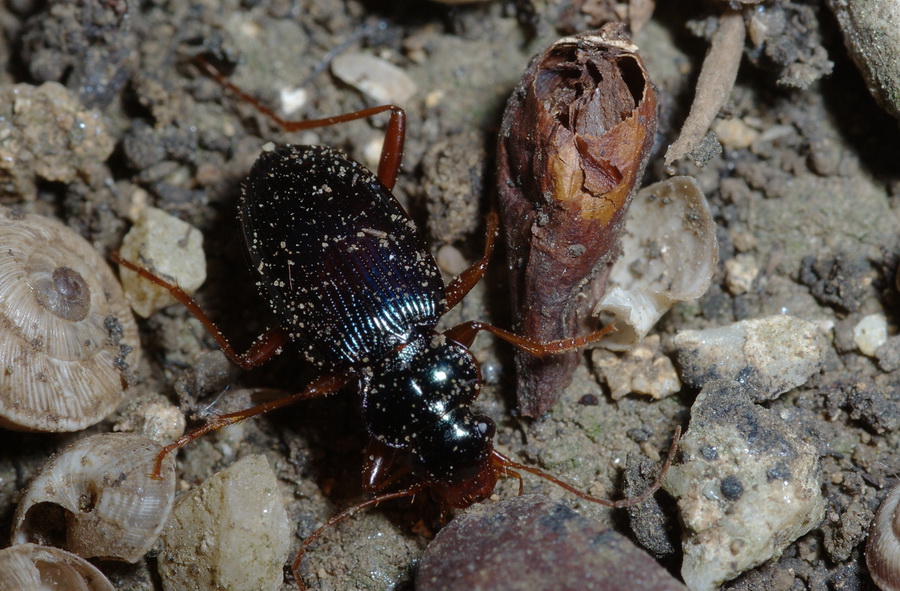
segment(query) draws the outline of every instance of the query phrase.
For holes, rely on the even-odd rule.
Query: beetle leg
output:
[[[457,305],[482,278],[485,273],[493,251],[499,224],[499,216],[495,210],[491,210],[487,216],[485,245],[483,257],[453,279],[445,289],[448,311]]]
[[[368,492],[379,492],[409,471],[403,468],[392,470],[397,450],[383,443],[372,436],[365,451],[362,473],[363,477],[362,482],[363,489]]]
[[[497,336],[518,348],[540,359],[549,354],[558,354],[580,349],[593,342],[597,341],[610,332],[615,331],[614,325],[609,325],[587,335],[545,342],[539,341],[515,334],[495,326],[480,321],[468,321],[445,331],[444,335],[467,347],[471,346],[472,342],[479,331],[486,331]]]
[[[342,374],[326,374],[313,381],[302,391],[289,396],[268,402],[240,411],[213,417],[203,425],[185,434],[162,449],[156,456],[154,471],[151,476],[155,478],[159,477],[163,460],[170,453],[198,438],[208,433],[288,405],[306,399],[325,396],[339,390],[350,380],[349,376]]]
[[[217,68],[201,57],[197,57],[194,61],[208,75],[220,85],[254,108],[285,131],[290,132],[322,127],[369,117],[390,110],[390,117],[386,131],[377,173],[378,178],[389,190],[393,189],[399,172],[405,138],[406,118],[404,110],[396,105],[381,105],[349,113],[317,119],[297,120],[287,120],[280,117],[269,107],[228,80]]]
[[[109,255],[114,262],[137,273],[142,277],[166,289],[200,321],[230,360],[245,370],[253,369],[261,365],[279,353],[282,347],[289,339],[287,332],[280,327],[271,328],[257,338],[249,350],[242,354],[235,350],[218,327],[207,315],[190,295],[178,286],[129,261],[122,259],[116,251]]]

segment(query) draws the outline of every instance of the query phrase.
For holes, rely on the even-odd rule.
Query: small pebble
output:
[[[264,456],[255,455],[246,457],[214,476],[178,500],[163,536],[163,549],[158,558],[159,570],[165,591],[279,591],[283,584],[283,567],[288,555],[292,535],[275,475]]]
[[[148,207],[141,211],[134,225],[124,238],[119,253],[123,259],[138,265],[167,280],[176,284],[189,294],[194,292],[206,280],[206,262],[202,244],[202,234],[198,229],[160,209]],[[168,290],[138,276],[135,272],[122,268],[120,272],[121,282],[134,312],[143,317],[147,317],[157,310],[177,302]]]
[[[621,354],[599,349],[592,351],[592,361],[599,374],[603,377],[610,389],[612,399],[617,400],[632,393],[649,395],[655,399],[665,398],[681,389],[681,382],[671,360],[660,351],[660,335],[650,335],[639,345]]]
[[[876,356],[878,360],[879,367],[886,372],[891,372],[900,369],[900,335],[896,335],[888,338],[876,351]]]
[[[461,273],[469,266],[468,262],[459,250],[453,246],[446,244],[440,247],[436,255],[436,261],[441,271],[450,276],[454,277]]]
[[[727,148],[737,150],[748,148],[755,141],[759,138],[759,132],[745,123],[742,119],[736,118],[729,119],[718,119],[713,123],[712,128],[722,145]]]
[[[287,115],[291,115],[304,106],[308,100],[308,92],[303,88],[282,88],[279,93],[280,102],[282,111]]]
[[[48,82],[36,87],[26,83],[0,88],[0,184],[0,194],[28,201],[36,199],[40,179],[63,183],[80,182],[96,183],[109,174],[103,164],[113,151],[116,143],[107,130],[105,120],[99,111],[85,109],[78,96],[56,82]]]
[[[741,573],[778,555],[792,542],[818,525],[824,517],[825,502],[821,492],[821,475],[817,450],[805,441],[776,413],[751,402],[744,385],[729,380],[707,382],[692,407],[690,426],[680,443],[682,462],[672,466],[663,487],[676,498],[684,527],[682,576],[690,591],[712,591]]]
[[[331,67],[333,74],[342,81],[356,88],[373,99],[377,104],[394,104],[404,107],[417,92],[417,85],[405,72],[396,66],[382,59],[367,53],[352,52],[337,56],[332,62]]]
[[[861,379],[853,384],[848,390],[847,401],[850,411],[850,417],[854,420],[862,422],[866,427],[878,434],[893,432],[900,426],[900,409],[895,401],[890,397],[885,395],[884,391],[872,381]]]
[[[894,0],[827,0],[826,4],[831,8],[835,15],[849,53],[865,79],[868,89],[885,110],[900,120],[900,25],[900,4]]]
[[[854,327],[853,334],[853,338],[856,345],[863,354],[867,356],[872,357],[876,355],[876,351],[887,341],[887,318],[882,314],[872,314],[866,316]]]
[[[733,258],[725,261],[724,265],[726,272],[726,276],[725,283],[728,290],[732,295],[740,295],[749,292],[753,285],[753,283],[759,274],[759,268],[755,258],[751,255],[745,254],[738,254]]]
[[[817,324],[798,318],[784,315],[744,321],[722,327],[700,331],[688,330],[679,332],[674,339],[683,382],[702,388],[709,379],[729,378],[746,385],[754,401],[770,400],[791,389],[801,385],[822,368],[829,343]]]
[[[167,444],[183,435],[186,425],[186,421],[183,413],[165,397],[154,393],[131,401],[123,411],[120,420],[113,426],[113,431],[117,432],[136,433],[162,444]]]

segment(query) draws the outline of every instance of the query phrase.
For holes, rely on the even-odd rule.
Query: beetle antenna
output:
[[[505,474],[512,467],[514,476],[520,478],[520,495],[521,493],[521,479],[515,471],[522,471],[530,473],[545,479],[568,491],[582,499],[612,508],[623,508],[641,504],[649,498],[660,488],[673,460],[681,434],[681,426],[676,427],[668,454],[659,474],[649,488],[638,496],[612,501],[591,496],[581,491],[572,485],[540,469],[515,462],[494,449],[492,459],[496,467]]]
[[[306,587],[300,575],[299,568],[308,547],[312,544],[330,527],[366,508],[388,500],[406,497],[412,497],[426,489],[428,485],[424,483],[420,483],[406,489],[376,496],[351,507],[332,517],[317,529],[302,542],[297,555],[292,565],[292,571],[300,591],[306,591]]]

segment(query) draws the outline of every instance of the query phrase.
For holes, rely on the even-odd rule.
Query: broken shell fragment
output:
[[[114,410],[122,399],[124,383],[123,373],[130,361],[139,357],[139,340],[136,325],[121,288],[107,264],[86,240],[59,222],[43,216],[23,214],[13,209],[0,207],[0,381],[0,426],[16,429],[52,432],[76,431],[98,422]]]
[[[164,589],[168,591],[204,591],[214,589],[227,589],[233,591],[267,591],[282,588],[284,561],[288,555],[291,533],[275,475],[263,455],[246,457],[210,478],[199,487],[179,499],[163,537],[163,548],[158,560]]]
[[[498,152],[498,179],[500,207],[510,267],[513,310],[516,332],[543,342],[578,335],[597,328],[589,315],[603,292],[610,267],[619,254],[619,236],[624,228],[626,211],[646,165],[656,129],[656,96],[642,61],[621,26],[608,25],[599,31],[560,39],[532,61],[508,103],[503,117]],[[554,404],[578,362],[580,354],[573,352],[539,360],[519,352],[516,358],[519,406],[525,416],[539,416]]]
[[[612,268],[609,277],[609,288],[594,309],[594,316],[615,318],[616,331],[600,340],[600,345],[611,350],[625,350],[638,344],[662,316],[676,303],[695,300],[707,292],[718,261],[718,247],[715,224],[705,196],[693,177],[673,177],[642,189],[634,199],[622,239],[622,255]]]
[[[54,590],[77,591],[115,591],[114,587],[98,569],[84,559],[58,548],[41,546],[33,544],[23,544],[0,550],[0,591],[41,591]]]
[[[897,536],[900,532],[900,484],[891,490],[880,506],[871,525],[866,545],[865,556],[868,568],[874,582],[883,591],[900,591],[900,541]]]
[[[50,459],[32,480],[17,508],[13,524],[13,542],[19,544],[30,542],[58,545],[84,558],[95,557],[135,562],[151,548],[159,536],[172,508],[175,486],[174,461],[170,455],[164,460],[159,480],[151,477],[160,445],[152,440],[132,434],[108,433],[84,438],[67,447]],[[65,531],[65,539],[55,539],[62,527]]]

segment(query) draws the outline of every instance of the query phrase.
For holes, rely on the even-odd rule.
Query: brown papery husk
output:
[[[628,207],[646,166],[656,129],[656,96],[643,63],[618,23],[594,32],[561,39],[532,61],[508,103],[502,123],[498,153],[499,199],[510,269],[514,327],[518,333],[544,342],[584,334],[598,328],[589,314],[603,293],[610,268],[620,254],[619,240]],[[549,356],[542,360],[518,351],[516,357],[518,404],[523,415],[536,417],[550,409],[570,380],[581,355],[577,352]]]

